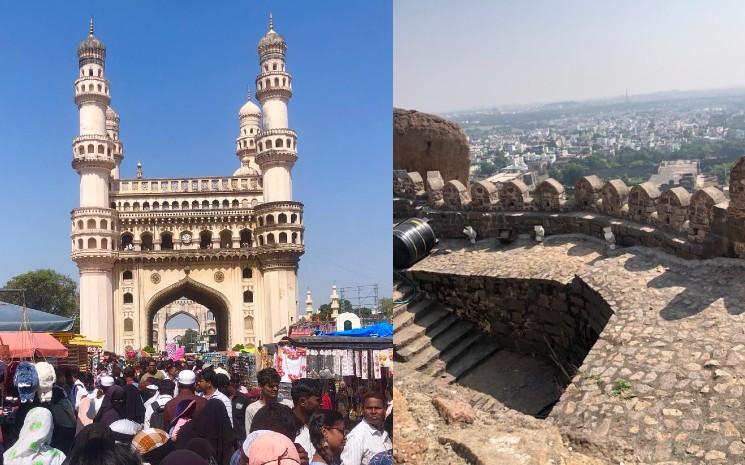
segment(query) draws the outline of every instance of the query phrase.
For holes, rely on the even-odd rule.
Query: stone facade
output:
[[[687,231],[688,227],[688,214],[691,200],[691,196],[687,190],[682,187],[674,187],[662,193],[657,203],[657,222],[663,228],[668,228],[679,233],[683,233]]]
[[[439,171],[427,171],[426,181],[425,185],[430,205],[437,207],[441,207],[444,201],[442,193],[444,186],[444,182]]]
[[[557,212],[562,210],[566,203],[566,196],[564,187],[555,179],[549,178],[538,184],[533,194],[533,202],[536,209],[540,211],[548,211]]]
[[[657,218],[657,202],[661,194],[658,188],[653,184],[649,182],[645,182],[631,188],[628,199],[629,216],[634,220],[642,222],[655,223]]]
[[[78,50],[80,74],[75,83],[75,101],[79,108],[80,135],[72,141],[73,167],[80,176],[80,207],[72,210],[71,257],[80,269],[81,334],[104,342],[105,349],[123,353],[126,346],[138,349],[155,343],[153,321],[156,312],[183,297],[209,309],[214,315],[219,349],[224,350],[238,343],[259,345],[277,340],[297,317],[297,270],[300,256],[304,253],[303,204],[292,200],[291,170],[297,158],[297,135],[288,125],[287,105],[292,95],[291,77],[285,67],[286,42],[275,30],[270,19],[269,30],[258,43],[260,71],[256,78],[256,96],[261,108],[249,98],[238,111],[239,131],[235,146],[240,165],[231,176],[180,178],[146,178],[138,161],[136,178],[120,179],[120,165],[125,155],[119,135],[119,115],[109,106],[111,99],[107,80],[104,75],[105,47],[93,34],[93,24]]]
[[[416,215],[433,219],[431,226],[446,237],[461,237],[464,226],[472,226],[480,238],[498,235],[508,229],[521,233],[534,233],[534,226],[543,225],[546,234],[579,233],[601,236],[603,228],[610,226],[618,244],[661,247],[670,252],[685,257],[704,257],[721,256],[745,257],[745,156],[735,166],[730,176],[730,189],[735,195],[729,200],[721,190],[709,187],[695,191],[692,195],[679,186],[661,193],[653,184],[645,183],[630,188],[619,178],[604,183],[596,176],[587,176],[576,182],[573,200],[567,200],[562,185],[550,178],[542,182],[532,191],[519,180],[505,182],[495,192],[489,180],[466,185],[457,180],[443,182],[439,172],[431,171],[423,182],[425,193],[409,201],[394,200],[394,213],[398,219]]]
[[[697,242],[704,242],[710,231],[714,218],[714,206],[727,200],[720,190],[713,187],[708,187],[695,192],[692,196],[690,203],[689,216],[690,220],[688,236],[690,240]]]
[[[469,191],[459,180],[451,180],[446,183],[443,189],[443,194],[444,206],[451,208],[459,208],[468,206],[471,200]]]
[[[468,176],[470,164],[468,139],[464,132],[457,124],[435,115],[419,112],[412,110],[394,109],[393,120],[393,167],[408,172],[416,171],[424,178],[429,170],[439,170],[446,180],[455,179],[464,184],[468,184]]]
[[[575,204],[579,210],[590,211],[600,211],[601,196],[600,194],[603,187],[603,182],[597,175],[589,175],[581,178],[574,186]]]
[[[496,207],[498,203],[498,194],[496,186],[492,183],[488,181],[480,181],[471,184],[470,191],[472,208],[478,210],[490,210]]]
[[[727,235],[730,240],[733,249],[734,255],[741,258],[745,258],[745,158],[741,158],[734,166],[730,173],[730,199],[727,211]]]
[[[613,312],[607,303],[578,278],[570,283],[562,283],[550,280],[526,279],[515,279],[465,274],[451,275],[414,270],[409,272],[410,277],[428,297],[453,309],[458,316],[477,324],[496,341],[499,346],[513,352],[550,359],[562,365],[565,371],[571,375],[579,367]]]
[[[521,210],[530,206],[532,201],[527,185],[521,181],[516,179],[504,183],[499,193],[499,197],[501,206],[504,210]]]
[[[601,191],[601,197],[602,201],[601,206],[601,211],[606,214],[611,215],[622,215],[628,213],[628,206],[627,202],[628,198],[629,190],[628,186],[620,179],[616,179],[606,182]]]

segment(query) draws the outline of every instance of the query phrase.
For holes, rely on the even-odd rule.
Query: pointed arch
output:
[[[153,329],[153,319],[157,311],[180,298],[184,297],[204,306],[215,315],[217,331],[217,338],[218,350],[224,350],[228,348],[230,321],[230,305],[228,299],[220,292],[187,276],[181,280],[161,290],[151,297],[145,307],[148,326],[147,334],[150,339],[148,343],[152,345]]]

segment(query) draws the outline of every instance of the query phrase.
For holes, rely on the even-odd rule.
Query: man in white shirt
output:
[[[385,419],[386,403],[385,397],[382,393],[370,391],[363,395],[363,419],[358,425],[354,427],[346,437],[346,443],[341,455],[342,465],[368,465],[372,457],[379,453],[392,449],[392,442],[390,437],[383,427]]]
[[[279,386],[281,378],[278,372],[273,368],[266,368],[261,370],[257,374],[257,380],[261,391],[260,398],[256,401],[252,403],[246,408],[245,415],[245,428],[247,435],[251,430],[251,426],[254,416],[259,409],[268,403],[279,402],[284,404],[293,409],[293,404],[279,397]]]
[[[146,405],[144,421],[144,428],[156,428],[164,430],[168,430],[168,425],[161,424],[151,425],[151,421],[153,417],[154,412],[159,409],[164,410],[166,403],[173,398],[172,394],[174,390],[175,384],[171,379],[166,379],[158,381],[158,388],[159,394],[150,399],[154,399],[150,404]],[[158,423],[162,423],[164,421],[161,413]]]
[[[233,426],[232,409],[232,403],[228,397],[218,389],[228,386],[229,381],[228,377],[221,373],[216,373],[214,369],[210,367],[201,372],[197,385],[197,390],[201,392],[207,400],[214,398],[219,400],[225,405],[226,411],[232,427]]]
[[[305,450],[311,459],[315,453],[315,448],[312,443],[310,438],[308,426],[311,416],[319,409],[322,391],[320,383],[317,379],[303,378],[295,383],[291,390],[291,394],[294,406],[292,410],[299,422],[303,425],[294,442],[301,445]]]
[[[89,419],[93,420],[96,416],[102,404],[106,392],[116,383],[113,377],[107,375],[100,378],[100,386],[96,394],[96,397],[91,400],[87,414]]]

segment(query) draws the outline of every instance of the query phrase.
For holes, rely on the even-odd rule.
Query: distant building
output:
[[[698,160],[665,160],[660,163],[657,173],[650,176],[649,182],[653,184],[661,191],[665,191],[678,186],[682,187],[691,192],[700,189],[704,187],[704,176],[701,174]]]

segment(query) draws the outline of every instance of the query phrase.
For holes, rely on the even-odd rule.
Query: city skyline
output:
[[[425,10],[417,1],[398,1],[394,6],[394,106],[438,113],[448,113],[510,105],[589,100],[622,96],[628,88],[631,95],[661,92],[738,88],[745,86],[745,67],[736,60],[738,44],[745,40],[745,30],[741,18],[745,16],[745,4],[727,0],[704,4],[691,2],[647,3],[628,1],[600,4],[576,0],[557,4],[545,1],[518,4],[501,2],[473,2],[455,8],[440,0],[434,0]],[[433,30],[447,31],[441,34],[431,34]]]
[[[149,8],[147,20],[130,8],[50,5],[43,14],[33,14],[27,6],[4,4],[0,9],[0,39],[4,44],[0,57],[6,65],[0,98],[0,150],[8,177],[0,190],[9,201],[0,208],[0,214],[10,223],[22,224],[23,238],[3,241],[0,250],[5,262],[0,272],[0,283],[19,273],[49,267],[77,279],[77,269],[70,259],[70,210],[77,205],[78,178],[70,167],[70,140],[77,134],[78,115],[71,88],[77,74],[76,46],[86,37],[90,15],[95,19],[96,33],[108,47],[107,73],[112,85],[113,106],[121,117],[121,136],[126,148],[121,177],[134,178],[136,161],[141,160],[146,177],[212,176],[229,175],[236,169],[235,140],[238,133],[238,112],[259,70],[256,61],[256,42],[266,31],[269,12],[273,13],[276,29],[288,38],[290,63],[297,95],[291,105],[291,125],[300,131],[301,156],[293,173],[296,197],[305,204],[307,253],[300,260],[297,306],[302,312],[307,288],[312,291],[316,307],[326,302],[332,285],[380,284],[380,295],[390,295],[390,246],[382,224],[371,219],[388,214],[391,206],[371,200],[381,198],[384,188],[374,183],[359,183],[355,166],[363,166],[378,179],[388,172],[389,161],[376,155],[390,148],[390,125],[381,120],[390,113],[390,87],[380,85],[379,73],[390,74],[390,7],[336,4],[332,14],[312,8],[284,8],[266,3],[250,8],[233,2],[204,11],[197,2],[186,2],[176,11],[164,5]],[[329,71],[343,58],[361,54],[365,59],[334,72],[335,79],[329,79]],[[333,27],[339,41],[318,41],[318,32]],[[356,148],[352,158],[346,148],[350,141],[364,138],[367,143]],[[336,79],[355,83],[344,87]]]

